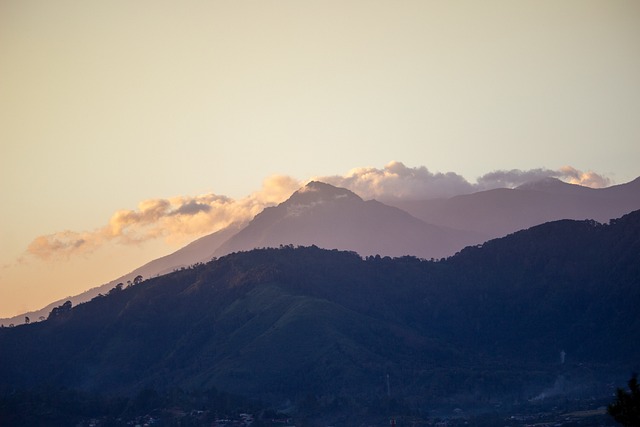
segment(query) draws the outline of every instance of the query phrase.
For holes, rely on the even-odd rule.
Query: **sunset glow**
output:
[[[0,317],[13,316],[104,283],[236,221],[246,221],[314,179],[350,189],[363,198],[412,200],[448,197],[501,187],[511,188],[546,176],[594,188],[629,182],[640,175],[640,3],[636,1],[392,1],[311,2],[127,1],[95,2],[28,0],[0,1],[0,187],[4,206],[0,217]]]

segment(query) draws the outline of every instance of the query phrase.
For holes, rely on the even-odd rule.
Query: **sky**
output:
[[[266,206],[280,202],[312,177],[351,187],[363,197],[444,197],[503,185],[512,186],[532,177],[551,176],[595,187],[627,182],[640,175],[640,3],[634,0],[408,1],[351,0],[175,1],[152,0],[91,2],[79,0],[0,0],[0,270],[0,317],[16,315],[107,282],[235,220],[250,218]]]

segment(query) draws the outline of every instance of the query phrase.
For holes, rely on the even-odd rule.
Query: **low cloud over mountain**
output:
[[[101,292],[106,292],[119,282],[126,283],[138,275],[151,277],[232,252],[283,244],[306,245],[353,250],[363,255],[374,254],[397,256],[409,254],[427,258],[452,255],[464,247],[548,221],[566,218],[579,219],[595,219],[602,222],[640,208],[639,178],[629,183],[598,189],[571,184],[552,178],[529,182],[514,189],[502,188],[442,199],[416,200],[388,199],[385,204],[372,200],[366,201],[347,189],[319,183],[302,187],[287,201],[277,207],[272,206],[296,181],[286,177],[276,177],[265,182],[262,191],[239,201],[221,197],[182,198],[179,203],[152,201],[142,204],[138,211],[127,211],[116,216],[121,226],[110,238],[112,242],[134,242],[124,234],[148,228],[145,237],[161,236],[167,239],[188,238],[198,219],[201,227],[212,227],[214,231],[173,253],[147,263],[122,276],[122,269],[111,276],[119,278],[73,297],[74,304],[91,299]],[[91,234],[60,233],[43,243],[44,250],[35,253],[41,257],[68,256],[109,241],[104,235],[104,229]],[[511,171],[493,175],[490,179],[503,182],[508,177],[545,176],[541,171],[518,172]],[[392,168],[409,177],[427,173],[396,164]],[[56,303],[27,314],[34,318],[47,314]],[[250,222],[252,211],[262,206],[268,206]],[[4,320],[8,323],[21,323],[24,317],[20,316]],[[240,220],[224,227],[225,221]],[[168,224],[165,231],[160,228],[162,224]]]
[[[610,179],[594,172],[584,172],[567,165],[557,170],[541,168],[522,171],[518,169],[493,171],[478,177],[476,183],[469,182],[462,176],[454,172],[440,173],[433,173],[423,166],[419,167],[408,167],[400,162],[391,162],[381,169],[373,168],[357,168],[352,170],[344,176],[330,176],[316,178],[333,185],[350,189],[365,199],[373,199],[386,200],[390,199],[409,200],[421,200],[439,198],[444,198],[497,188],[513,188],[528,182],[535,181],[549,177],[559,178],[570,183],[596,188],[606,187],[612,183]]]
[[[195,196],[181,196],[165,199],[151,199],[140,202],[137,209],[116,211],[104,226],[91,231],[79,231],[67,230],[37,237],[27,247],[27,254],[41,260],[60,259],[90,252],[106,244],[134,244],[153,239],[165,239],[168,243],[181,244],[203,235],[222,229],[232,223],[249,221],[266,207],[282,202],[294,191],[305,183],[289,176],[275,175],[265,179],[262,189],[242,199],[236,199],[212,193]],[[513,188],[525,183],[548,177],[556,177],[572,183],[593,187],[603,187],[609,185],[611,180],[594,172],[584,172],[568,166],[555,170],[541,168],[524,171],[515,169],[490,172],[478,178],[476,183],[471,183],[455,172],[435,173],[424,167],[408,167],[400,162],[392,162],[381,169],[369,167],[353,169],[345,175],[318,177],[314,179],[351,190],[364,199],[393,200],[420,200],[451,197],[494,188]]]

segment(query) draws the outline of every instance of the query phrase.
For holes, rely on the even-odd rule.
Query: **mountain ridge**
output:
[[[465,249],[453,257],[436,263],[411,257],[361,257],[355,253],[309,247],[254,250],[230,254],[209,263],[180,270],[100,297],[39,323],[0,329],[0,382],[5,386],[34,386],[43,381],[65,386],[128,393],[147,387],[217,388],[273,402],[298,401],[311,392],[318,396],[346,396],[365,400],[385,395],[383,376],[390,373],[397,394],[413,402],[473,402],[478,396],[491,395],[500,402],[512,396],[535,396],[561,373],[589,394],[635,369],[640,351],[640,320],[635,313],[640,300],[640,210],[604,225],[593,221],[564,220],[548,223]],[[558,355],[566,353],[566,364]]]
[[[428,223],[432,222],[443,229],[453,233],[461,233],[465,230],[473,230],[472,237],[461,241],[445,255],[451,255],[469,244],[475,244],[549,221],[565,218],[578,219],[592,218],[604,222],[636,209],[640,209],[640,177],[632,181],[602,189],[593,189],[552,179],[546,183],[563,191],[553,190],[539,181],[525,184],[518,189],[498,189],[445,199],[430,200],[426,202],[394,202],[386,201],[386,205],[401,209]],[[199,239],[171,254],[148,263],[108,283],[88,290],[79,295],[56,301],[39,310],[32,311],[10,318],[0,319],[0,324],[22,324],[26,315],[33,321],[42,316],[46,317],[53,308],[60,305],[66,300],[70,300],[75,304],[86,301],[113,288],[117,283],[131,281],[138,275],[148,278],[222,255],[228,252],[217,249],[245,227],[247,223],[240,225],[234,225]],[[298,204],[288,208],[291,215],[303,215],[309,208],[304,201],[318,195],[322,190],[329,195],[322,200],[323,203],[339,200],[365,202],[353,192],[316,181],[307,184],[313,191],[302,192],[284,202],[284,206]],[[285,240],[271,242],[275,245],[294,243],[316,244],[311,238],[302,243],[290,238]],[[228,250],[247,250],[252,248],[250,243],[236,245]],[[429,254],[410,251],[414,255],[430,258]],[[358,249],[344,243],[340,248],[348,250]],[[268,217],[273,207],[267,207],[262,217]],[[398,256],[400,252],[388,250],[387,254]],[[410,233],[409,240],[414,239],[416,234]],[[583,195],[576,198],[576,191]],[[377,229],[386,229],[377,225]],[[372,239],[371,235],[364,238]]]
[[[404,210],[426,222],[454,228],[463,228],[480,233],[490,238],[501,237],[513,232],[551,221],[562,219],[593,219],[600,222],[606,222],[640,208],[640,178],[626,183],[598,189],[563,182],[554,178],[530,182],[514,189],[503,188],[488,190],[446,199],[435,199],[424,201],[394,201],[389,204]]]
[[[217,256],[258,247],[276,247],[287,244],[302,245],[315,245],[329,249],[353,250],[363,255],[379,254],[392,256],[413,255],[426,258],[438,258],[452,254],[466,245],[481,242],[483,238],[478,234],[427,224],[402,210],[374,200],[365,201],[350,191],[322,183],[312,182],[296,192],[286,201],[275,207],[268,208],[259,214],[243,229],[220,246],[216,252]]]

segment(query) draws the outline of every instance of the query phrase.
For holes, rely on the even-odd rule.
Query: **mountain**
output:
[[[218,248],[216,255],[221,256],[229,253],[263,247],[277,247],[281,245],[316,245],[323,248],[355,251],[361,255],[374,255],[393,256],[412,255],[425,258],[439,258],[451,255],[468,245],[478,243],[484,240],[480,234],[430,225],[397,208],[391,207],[374,200],[365,201],[351,191],[320,182],[311,182],[291,196],[288,200],[275,207],[267,208],[259,214],[243,229]]]
[[[637,366],[640,353],[640,318],[636,315],[640,297],[640,210],[604,225],[593,221],[566,220],[548,223],[467,249],[439,263],[415,258],[361,257],[354,253],[314,247],[263,249],[231,254],[216,260],[148,280],[69,309],[62,307],[46,321],[0,330],[0,390],[44,385],[128,395],[145,388],[219,389],[274,403],[289,401],[301,408],[310,394],[318,405],[335,403],[337,398],[375,410],[390,396],[414,409],[441,405],[494,405],[534,398],[563,377],[562,395],[610,395],[608,384],[622,381]]]
[[[277,206],[267,208],[250,222],[235,224],[197,240],[174,253],[150,262],[133,271],[99,287],[93,288],[79,295],[57,301],[40,310],[6,319],[0,319],[0,324],[22,324],[26,315],[33,320],[49,314],[52,309],[68,300],[75,305],[107,292],[119,283],[127,283],[139,275],[146,279],[233,252],[250,250],[261,247],[277,247],[281,245],[314,245],[331,249],[335,248],[355,251],[363,255],[377,254],[392,256],[413,255],[426,258],[438,258],[451,255],[469,244],[475,244],[486,240],[479,233],[463,231],[429,225],[399,209],[374,201],[364,201],[349,190],[318,182],[311,182],[293,194],[289,199]]]
[[[602,223],[640,208],[640,177],[628,183],[600,189],[595,189],[563,182],[554,178],[547,178],[540,181],[528,183],[514,189],[496,189],[443,199],[416,201],[393,201],[386,202],[408,212],[412,215],[429,223],[459,229],[471,230],[485,235],[487,239],[501,236],[547,222],[562,219],[593,219]]]
[[[356,251],[362,255],[376,254],[392,256],[411,255],[427,258],[439,258],[449,256],[466,246],[471,245],[550,221],[561,219],[593,219],[604,222],[640,208],[640,178],[628,183],[601,189],[596,189],[565,183],[553,177],[525,184],[515,189],[498,189],[445,199],[421,201],[388,201],[393,207],[373,200],[365,201],[348,190],[313,181],[292,195],[290,199],[277,206],[268,208],[249,223],[235,224],[198,240],[174,253],[153,261],[104,285],[89,290],[79,295],[54,302],[43,309],[0,320],[0,324],[22,324],[26,315],[33,320],[48,315],[53,308],[69,299],[75,305],[107,292],[118,283],[127,283],[139,275],[148,278],[232,252],[249,250],[260,247],[276,247],[280,245],[310,245]]]

